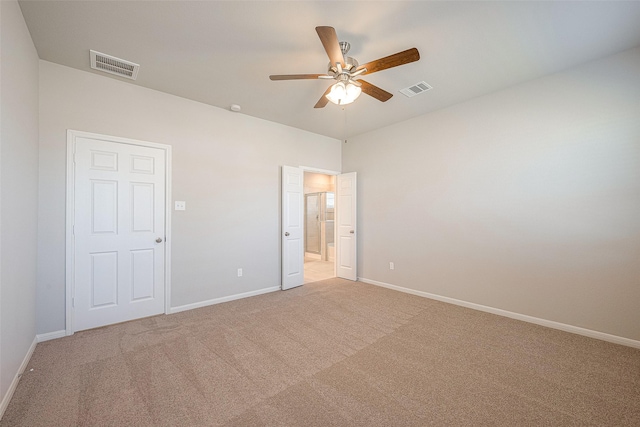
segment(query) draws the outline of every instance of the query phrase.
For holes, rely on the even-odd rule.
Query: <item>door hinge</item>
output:
[[[76,298],[72,297],[72,307],[75,308],[75,299]]]

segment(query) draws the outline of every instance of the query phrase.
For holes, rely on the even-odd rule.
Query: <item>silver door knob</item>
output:
[[[350,230],[350,234],[354,234],[354,230]]]
[[[161,238],[157,238],[156,241],[156,243],[160,243],[164,240]]]
[[[285,232],[285,236],[289,236],[291,234],[289,232]]]

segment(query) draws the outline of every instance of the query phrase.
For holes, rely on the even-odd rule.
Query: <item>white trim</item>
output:
[[[164,234],[164,314],[169,314],[171,309],[171,245],[173,241],[171,237],[171,215],[173,203],[171,192],[172,170],[173,172],[171,159],[172,155],[171,146],[163,144],[154,144],[154,146],[159,145],[165,150],[165,182],[164,193],[165,193]]]
[[[73,213],[74,209],[75,182],[74,169],[75,139],[80,137],[119,143],[160,149],[165,151],[165,203],[166,207],[165,218],[165,314],[170,314],[171,278],[171,208],[172,202],[171,197],[172,167],[172,149],[170,145],[106,135],[68,129],[67,134],[66,211],[66,322],[65,334],[71,336],[74,332],[73,325],[74,321],[73,317],[72,300],[75,288],[73,281],[75,267],[73,263],[75,250],[73,235],[74,217]]]
[[[67,335],[65,330],[58,330],[60,331],[55,331],[47,333],[35,335],[38,343],[47,341],[64,337]]]
[[[25,371],[38,342],[35,336],[34,339],[23,360],[10,385],[0,404],[0,419],[1,419],[12,398],[16,388],[23,373]]]
[[[74,263],[75,255],[75,242],[73,236],[74,216],[75,174],[74,161],[75,153],[74,134],[72,130],[67,130],[67,150],[66,191],[66,228],[65,233],[66,237],[65,256],[66,260],[65,265],[65,331],[66,335],[73,335],[73,320],[72,299],[75,289],[75,284],[73,279],[75,268]]]
[[[298,167],[304,171],[302,172],[309,172],[328,175],[338,175],[342,173],[338,171],[327,170],[313,167],[304,166],[300,166]]]
[[[172,196],[172,188],[171,184],[172,180],[172,147],[169,145],[164,145],[166,153],[165,160],[166,164],[165,177],[165,201],[166,205],[165,218],[165,314],[169,314],[171,307],[171,271],[172,237],[171,227],[172,221],[172,207],[173,203]]]
[[[190,304],[174,307],[170,309],[170,314],[172,314],[180,312],[204,307],[217,304],[245,298],[259,295],[277,291],[281,290],[280,286],[275,286],[273,287],[265,288],[254,291],[247,292],[213,299]]]
[[[626,346],[640,349],[640,341],[575,326],[522,314],[456,299],[398,286],[361,277],[357,279],[362,282],[403,292],[443,302],[498,315],[559,330],[605,341]]]

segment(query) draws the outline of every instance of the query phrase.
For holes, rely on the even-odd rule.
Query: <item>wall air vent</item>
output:
[[[414,96],[432,89],[432,87],[428,84],[423,81],[411,86],[400,90],[401,93],[408,97],[412,97]]]
[[[131,79],[136,80],[139,68],[139,64],[124,60],[92,50],[90,50],[91,68],[108,73]]]

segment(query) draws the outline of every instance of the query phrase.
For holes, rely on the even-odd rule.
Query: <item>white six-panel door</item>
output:
[[[162,313],[165,308],[165,176],[166,172],[165,151],[161,149],[108,141],[102,138],[77,137],[74,141],[73,263],[73,332]]]
[[[336,270],[337,276],[343,278],[351,280],[357,280],[357,271],[356,266],[357,262],[356,227],[356,172],[342,174],[337,176],[336,189],[336,241]]]
[[[303,243],[304,229],[304,203],[303,170],[295,167],[283,166],[282,171],[282,291],[304,284],[304,247]]]

